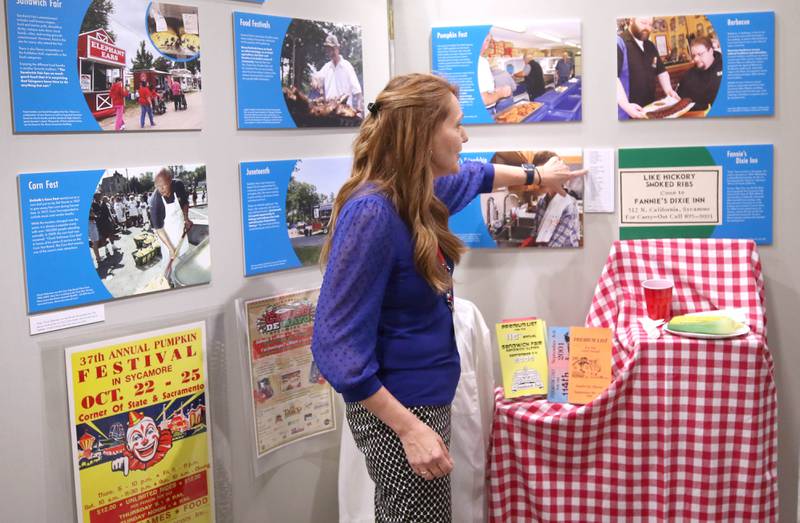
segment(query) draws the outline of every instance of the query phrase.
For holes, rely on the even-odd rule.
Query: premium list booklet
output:
[[[569,368],[568,399],[571,404],[585,404],[590,402],[603,392],[610,385],[611,375],[612,332],[609,328],[586,327],[571,327],[569,333]]]
[[[496,325],[505,398],[513,398],[522,396],[547,394],[548,388],[548,366],[546,346],[545,323],[542,319],[525,319],[501,322]]]

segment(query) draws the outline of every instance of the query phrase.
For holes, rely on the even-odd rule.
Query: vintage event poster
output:
[[[204,322],[198,322],[127,337],[67,348],[65,353],[68,384],[77,514],[79,522],[106,523],[124,523],[137,521],[214,522],[213,485],[209,412],[207,402],[207,375]]]
[[[315,435],[335,430],[335,424],[332,388],[322,376],[313,359],[310,347],[319,288],[271,297],[245,302],[250,375],[253,399],[253,410],[257,456],[260,457],[287,444]]]

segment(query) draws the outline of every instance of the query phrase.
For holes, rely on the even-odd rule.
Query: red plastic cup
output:
[[[655,320],[660,320],[669,321],[671,314],[671,303],[674,284],[672,280],[664,279],[652,279],[642,282],[648,318]]]

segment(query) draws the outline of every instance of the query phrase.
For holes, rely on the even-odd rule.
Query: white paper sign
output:
[[[585,180],[584,205],[584,212],[591,213],[610,213],[615,211],[614,192],[614,170],[615,164],[614,149],[606,148],[602,149],[584,149],[584,167],[589,170]]]
[[[168,26],[165,19],[161,14],[157,14],[155,17],[156,25],[156,31],[159,32],[163,32],[168,30]]]
[[[96,305],[41,314],[29,317],[30,334],[35,335],[79,326],[101,322],[105,321],[105,305]]]
[[[198,18],[197,14],[191,13],[182,14],[184,28],[184,32],[188,34],[199,34]]]

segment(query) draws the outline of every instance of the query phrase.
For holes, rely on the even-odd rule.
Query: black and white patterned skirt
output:
[[[358,448],[365,456],[368,473],[375,484],[375,520],[380,523],[430,522],[451,522],[451,498],[450,475],[431,480],[424,480],[413,471],[406,458],[401,441],[391,429],[359,403],[346,403],[346,417]],[[408,407],[411,412],[440,435],[449,449],[451,405]]]

